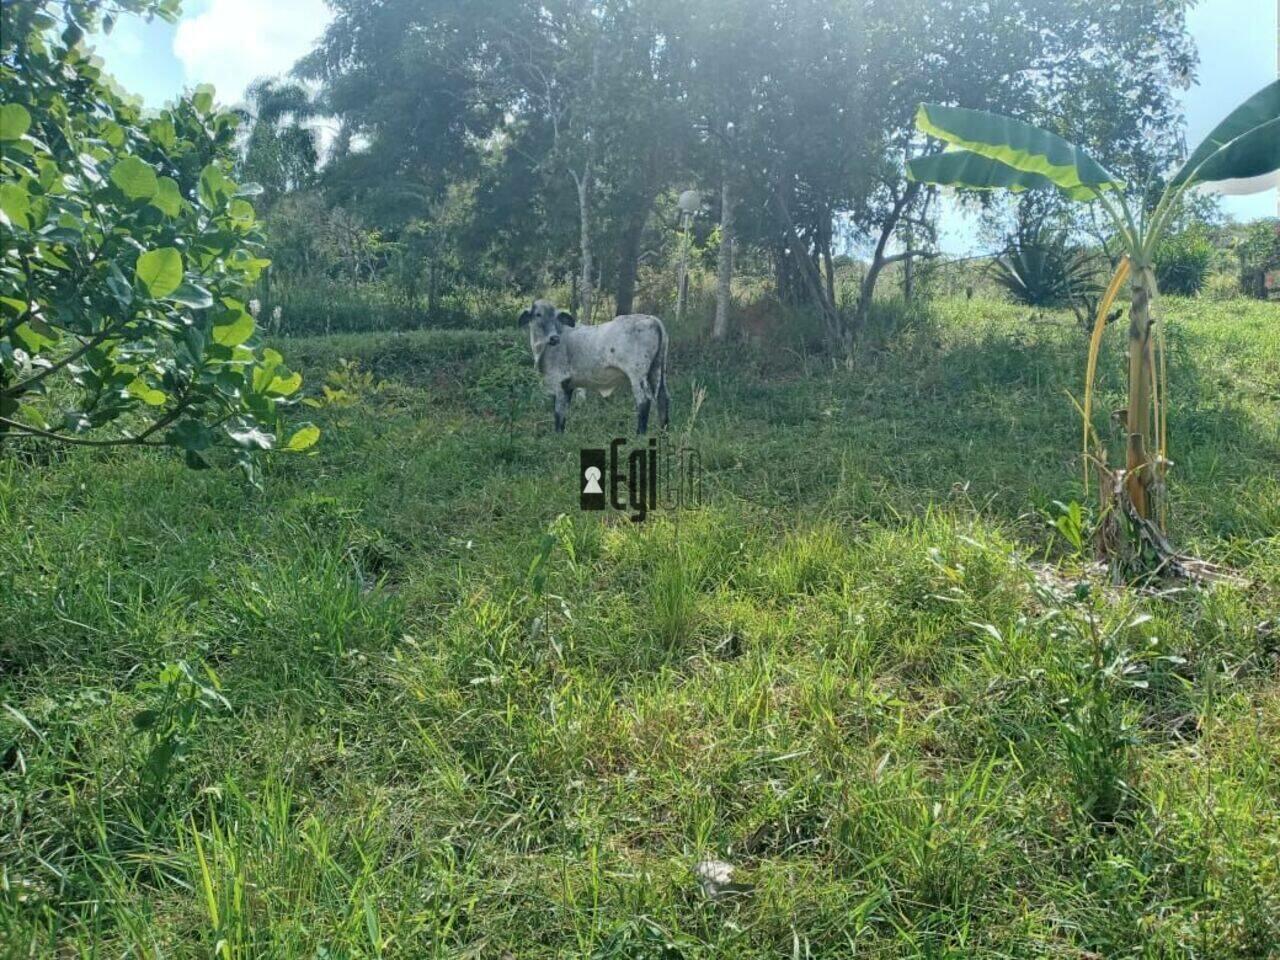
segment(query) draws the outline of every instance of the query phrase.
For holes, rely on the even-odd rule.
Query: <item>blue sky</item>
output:
[[[257,77],[284,72],[309,49],[329,18],[322,0],[187,0],[182,20],[177,26],[124,17],[111,37],[98,39],[98,51],[123,87],[142,96],[149,105],[160,105],[187,87],[210,81],[218,88],[219,99],[232,104],[240,99],[247,84]],[[1189,143],[1196,144],[1230,108],[1277,76],[1277,0],[1201,0],[1188,17],[1201,56],[1197,83],[1185,96]],[[1276,190],[1250,196],[1223,198],[1223,211],[1240,219],[1277,215]],[[958,214],[948,215],[942,246],[953,254],[976,251],[973,223]]]

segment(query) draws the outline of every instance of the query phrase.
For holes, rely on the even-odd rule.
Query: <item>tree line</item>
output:
[[[919,102],[955,103],[1005,113],[1085,144],[1138,195],[1158,196],[1162,175],[1184,151],[1177,93],[1191,82],[1197,61],[1181,0],[1154,0],[1102,5],[1082,0],[768,0],[333,0],[334,19],[288,81],[264,81],[252,90],[244,168],[282,222],[297,227],[302,195],[321,191],[326,208],[347,210],[385,255],[366,259],[385,275],[396,269],[433,301],[451,282],[525,293],[571,278],[579,312],[589,316],[632,309],[641,263],[671,257],[676,238],[676,194],[700,190],[705,209],[694,225],[699,248],[718,277],[717,337],[728,333],[727,293],[736,262],[750,262],[767,271],[779,298],[820,311],[832,341],[847,342],[856,335],[886,264],[931,253],[940,206],[933,189],[905,178],[906,157],[928,147],[913,121]],[[834,261],[842,248],[867,250],[867,265],[851,310],[838,305]],[[1077,217],[1051,196],[1018,201],[1022,218]],[[300,243],[277,250],[278,273],[305,271],[308,236],[294,235]],[[307,123],[326,116],[333,132],[324,164]],[[343,269],[357,279],[362,268],[357,250],[347,249]]]

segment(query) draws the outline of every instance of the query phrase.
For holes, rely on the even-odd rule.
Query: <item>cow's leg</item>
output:
[[[670,404],[670,400],[664,376],[659,383],[656,397],[661,425],[664,428],[668,427],[670,422],[670,415],[669,410]]]
[[[564,433],[564,416],[568,411],[568,402],[564,397],[564,390],[556,390],[556,393],[552,394],[552,409],[556,415],[556,433],[560,434]]]
[[[637,417],[637,434],[644,436],[647,432],[647,428],[652,396],[648,383],[643,375],[632,376],[632,387],[635,398]]]
[[[560,433],[565,432],[567,413],[572,396],[572,389],[568,387],[567,382],[560,386],[554,396],[555,432]]]

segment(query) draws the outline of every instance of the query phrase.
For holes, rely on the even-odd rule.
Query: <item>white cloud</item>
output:
[[[241,101],[246,88],[255,78],[287,72],[299,58],[308,52],[332,17],[323,0],[209,0],[207,9],[182,21],[178,26],[173,43],[174,54],[181,63],[188,84],[212,83],[216,87],[218,100],[226,105]]]

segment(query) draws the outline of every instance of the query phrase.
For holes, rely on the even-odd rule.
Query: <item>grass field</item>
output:
[[[577,509],[578,450],[631,430],[629,399],[574,404],[567,436],[555,436],[517,331],[341,336],[284,342],[315,393],[327,378],[338,399],[315,412],[326,433],[316,455],[272,460],[259,493],[230,471],[189,472],[165,455],[39,451],[0,464],[0,948],[12,957],[519,957],[664,958],[868,957],[1265,958],[1280,952],[1280,308],[1260,303],[1169,303],[1173,539],[1236,572],[1240,582],[1153,592],[1111,591],[1053,523],[1054,501],[1087,503],[1076,458],[1080,428],[1066,391],[1079,394],[1086,344],[1066,315],[1032,321],[1012,306],[956,302],[887,322],[849,370],[783,343],[711,350],[676,330],[671,372],[677,429],[701,453],[704,505],[637,523]],[[729,861],[745,891],[711,898],[694,874],[704,859]],[[1120,405],[1120,331],[1107,340],[1102,410]]]

